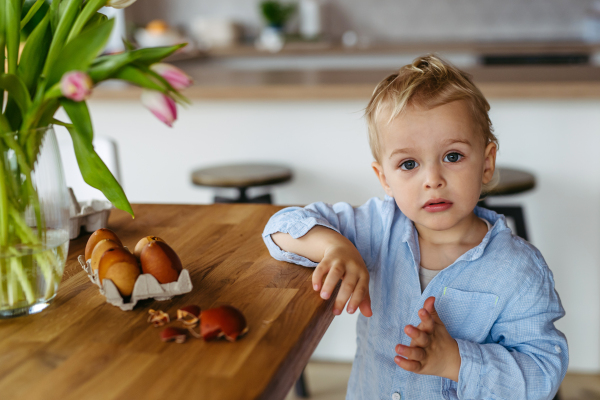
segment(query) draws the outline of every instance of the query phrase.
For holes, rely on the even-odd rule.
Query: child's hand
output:
[[[341,243],[331,246],[326,249],[321,261],[313,272],[312,281],[315,292],[321,290],[320,295],[324,299],[328,299],[331,295],[339,280],[342,279],[342,283],[335,302],[333,312],[336,315],[340,315],[349,298],[350,298],[347,309],[348,314],[353,314],[359,307],[362,314],[367,317],[372,316],[371,303],[369,292],[369,275],[367,269],[361,256],[357,249],[352,245]],[[321,288],[321,284],[325,275],[327,275],[324,283]]]
[[[394,360],[398,366],[406,370],[420,374],[434,375],[451,379],[457,382],[461,363],[461,359],[457,342],[450,336],[434,307],[435,297],[429,297],[424,304],[424,308],[420,309],[418,314],[422,322],[416,327],[408,324],[403,331],[412,339],[410,346],[398,344],[395,349],[397,353],[404,357],[396,356]]]

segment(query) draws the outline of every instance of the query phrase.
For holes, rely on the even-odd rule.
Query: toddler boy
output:
[[[348,386],[347,399],[552,399],[565,375],[568,362],[567,339],[553,324],[565,314],[554,286],[553,276],[539,251],[526,241],[512,234],[503,216],[476,206],[480,196],[492,187],[498,143],[488,115],[489,103],[466,74],[434,56],[426,56],[415,60],[379,83],[366,109],[371,149],[375,159],[372,166],[386,194],[384,200],[374,198],[356,209],[345,203],[334,204],[314,203],[304,208],[292,207],[280,211],[271,218],[262,235],[274,258],[314,268],[313,285],[324,299],[329,298],[340,280],[341,285],[335,301],[334,312],[338,316],[346,304],[349,314],[360,308],[357,329],[357,350]]]

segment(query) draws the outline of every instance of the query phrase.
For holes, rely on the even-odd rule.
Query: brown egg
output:
[[[159,241],[155,241],[147,244],[143,249],[141,253],[140,260],[143,273],[147,273],[152,275],[162,284],[177,281],[179,274],[182,269],[182,265],[179,258],[172,248],[165,243]]]
[[[247,333],[248,327],[244,316],[239,310],[231,306],[225,305],[223,306],[201,311],[200,318],[200,331],[201,335],[205,341],[216,339],[224,336],[227,340],[233,342],[239,337]]]
[[[92,253],[94,249],[98,242],[105,239],[109,239],[114,241],[118,243],[118,244],[122,246],[122,244],[120,240],[114,232],[108,229],[104,228],[100,228],[93,233],[88,240],[85,250],[85,261],[91,259]]]
[[[91,259],[91,264],[92,270],[97,270],[99,266],[99,262],[104,252],[110,249],[117,248],[122,248],[122,246],[118,243],[113,240],[109,239],[104,239],[99,241],[92,252]]]
[[[134,252],[135,256],[139,259],[142,251],[143,249],[148,243],[156,241],[165,242],[163,239],[155,236],[147,236],[139,240],[135,247]]]
[[[131,295],[136,281],[141,272],[138,265],[137,260],[131,253],[123,248],[114,248],[105,251],[102,255],[99,262],[98,274],[101,284],[104,279],[111,279],[123,297]]]

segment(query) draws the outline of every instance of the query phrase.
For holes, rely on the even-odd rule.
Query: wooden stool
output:
[[[258,164],[231,164],[199,169],[192,172],[192,181],[194,185],[217,188],[235,188],[239,190],[238,197],[234,199],[218,196],[214,197],[214,203],[272,203],[272,198],[270,193],[252,198],[248,198],[247,193],[247,189],[252,187],[272,185],[286,182],[292,180],[292,173],[291,169],[280,165]]]
[[[497,168],[500,178],[498,185],[487,194],[487,197],[496,196],[503,196],[521,193],[535,188],[535,177],[533,174],[520,170],[499,167]],[[513,219],[516,226],[517,235],[528,241],[527,231],[524,218],[523,209],[521,206],[490,206],[484,200],[479,201],[478,205],[504,215]]]

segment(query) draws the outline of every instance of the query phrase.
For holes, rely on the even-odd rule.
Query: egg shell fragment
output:
[[[248,330],[245,318],[239,310],[231,306],[227,305],[202,311],[200,315],[200,333],[204,340],[209,341],[224,336],[228,341],[233,342],[240,336],[244,335]]]

